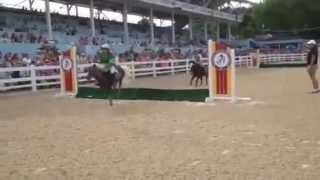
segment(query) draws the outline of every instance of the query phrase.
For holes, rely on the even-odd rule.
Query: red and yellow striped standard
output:
[[[234,49],[227,48],[225,45],[209,40],[208,46],[209,58],[209,65],[208,69],[209,77],[209,96],[205,101],[210,102],[216,100],[229,100],[233,102],[239,100],[251,100],[251,98],[243,97],[236,97],[236,90],[235,83],[236,85],[235,58],[235,53]]]
[[[76,47],[73,47],[68,50],[64,52],[63,53],[60,57],[60,65],[61,85],[61,93],[64,94],[76,95],[78,90],[77,71],[76,52]]]
[[[209,41],[208,47],[209,55],[209,87],[210,95],[209,99],[213,100],[216,99],[231,99],[234,95],[234,70],[233,53],[235,52],[228,48],[224,45],[213,41]]]
[[[229,63],[228,66],[221,68],[219,68],[213,64],[212,65],[210,69],[211,73],[210,72],[213,83],[210,85],[213,87],[211,87],[215,96],[232,96],[232,84],[231,63]],[[220,43],[213,42],[212,44],[211,42],[212,54],[212,59],[211,57],[210,63],[213,63],[212,60],[213,57],[216,52],[224,52],[229,54],[230,53],[228,49],[222,44],[218,44]]]

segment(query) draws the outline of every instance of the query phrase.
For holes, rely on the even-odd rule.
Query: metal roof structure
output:
[[[176,29],[181,30],[188,23],[189,35],[190,40],[193,40],[193,22],[199,20],[204,26],[205,39],[208,39],[208,25],[212,22],[216,22],[217,29],[216,32],[218,41],[220,38],[220,23],[226,23],[228,27],[228,38],[231,38],[231,28],[232,24],[236,24],[242,22],[242,15],[240,15],[224,12],[219,10],[223,5],[227,4],[231,5],[231,2],[235,1],[242,2],[250,2],[247,0],[45,0],[45,10],[47,26],[50,41],[53,40],[52,28],[50,10],[50,2],[54,2],[67,5],[67,14],[70,15],[70,10],[74,5],[76,8],[76,13],[78,16],[78,7],[80,6],[89,8],[90,12],[90,20],[92,37],[96,37],[95,23],[94,10],[102,11],[105,10],[109,10],[117,12],[121,12],[124,29],[124,42],[127,44],[130,38],[129,36],[128,23],[128,13],[149,17],[149,21],[151,38],[151,44],[155,43],[154,42],[154,23],[154,17],[161,18],[159,19],[171,18],[171,39],[173,44],[175,43],[176,35]],[[35,0],[29,0],[30,9],[32,10],[32,7]]]
[[[154,11],[154,16],[161,18],[170,18],[172,12],[179,15],[191,16],[195,18],[204,18],[209,21],[216,21],[232,23],[238,23],[242,21],[242,17],[232,14],[219,11],[211,7],[216,3],[214,2],[225,3],[231,0],[199,0],[195,1],[187,0],[187,2],[183,1],[173,0],[94,0],[94,8],[101,10],[109,10],[121,12],[125,3],[127,3],[128,7],[128,12],[134,14],[145,16],[149,16],[150,12],[149,10],[151,7]],[[51,0],[49,1],[71,5],[76,5],[80,6],[89,7],[90,3],[90,0]],[[193,3],[198,2],[201,1],[204,3],[201,5]],[[236,0],[239,1],[248,1],[246,0]]]
[[[189,3],[196,4],[202,6],[209,7],[213,8],[223,4],[226,3],[236,2],[246,4],[252,5],[256,5],[257,3],[247,0],[178,0],[181,1],[187,2]]]

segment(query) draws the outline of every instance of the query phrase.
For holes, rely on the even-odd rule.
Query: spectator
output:
[[[22,61],[25,66],[31,66],[32,65],[32,61],[28,54],[23,54],[23,56]]]

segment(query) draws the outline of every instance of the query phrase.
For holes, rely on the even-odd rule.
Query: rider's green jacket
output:
[[[104,65],[104,70],[106,71],[110,71],[111,69],[111,68],[115,62],[115,58],[113,54],[109,51],[103,50],[102,51],[100,55],[100,63]]]

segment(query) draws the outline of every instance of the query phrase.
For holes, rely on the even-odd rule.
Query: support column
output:
[[[160,19],[160,27],[164,26],[163,25],[163,19]]]
[[[91,27],[92,33],[92,37],[95,37],[96,34],[95,29],[94,13],[94,4],[93,0],[90,0],[90,17]]]
[[[72,5],[68,4],[66,5],[67,11],[67,15],[70,16],[70,12],[72,7]]]
[[[227,34],[228,32],[227,38],[228,36],[228,40],[231,40],[232,36],[232,27],[231,23],[228,23],[228,31]]]
[[[100,21],[102,12],[102,10],[98,10],[97,14],[98,18],[99,22]]]
[[[153,8],[151,8],[150,11],[150,22],[149,20],[150,26],[150,35],[151,37],[150,36],[151,40],[151,47],[155,46],[154,45],[154,21],[153,12]]]
[[[128,44],[129,40],[129,35],[128,24],[127,17],[128,13],[128,9],[127,2],[125,2],[123,6],[123,11],[122,13],[123,17],[124,33],[124,40],[125,44]]]
[[[219,41],[220,41],[220,24],[218,21],[216,24],[216,40]]]
[[[173,10],[172,12],[171,17],[172,25],[171,23],[172,27],[172,42],[174,45],[175,41],[175,14]]]
[[[29,0],[29,10],[33,11],[31,10],[33,10],[33,5],[35,0]]]
[[[193,39],[193,21],[192,17],[189,17],[189,36],[191,42]]]
[[[76,16],[79,17],[78,6],[76,4],[75,8],[76,12]]]
[[[45,4],[46,18],[47,27],[48,35],[48,40],[53,40],[52,29],[51,18],[50,9],[50,5],[49,0],[45,0]]]
[[[204,36],[205,40],[208,40],[208,25],[207,21],[205,21],[204,26]]]

